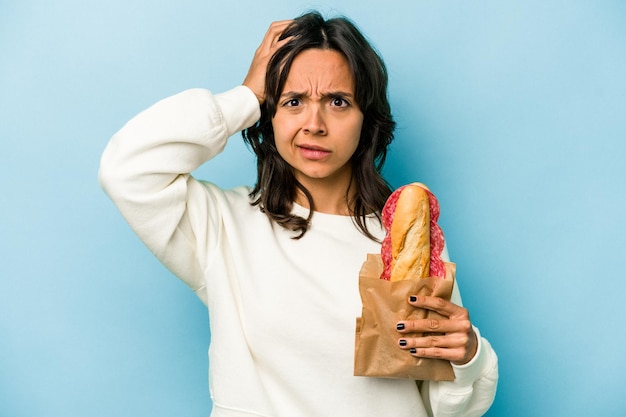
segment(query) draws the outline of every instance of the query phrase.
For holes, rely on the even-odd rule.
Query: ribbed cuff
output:
[[[477,351],[475,355],[467,364],[461,365],[452,364],[455,375],[454,385],[460,388],[473,385],[474,382],[486,374],[492,366],[492,362],[494,361],[494,353],[488,341],[482,338],[478,329],[479,328],[474,327],[478,342]]]
[[[238,86],[224,93],[216,94],[214,97],[219,107],[227,127],[229,136],[230,136],[244,129],[253,125],[260,117],[260,106],[258,100],[252,91],[248,87],[242,86]]]

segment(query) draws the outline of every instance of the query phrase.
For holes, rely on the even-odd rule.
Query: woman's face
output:
[[[294,59],[283,90],[277,104],[277,110],[272,122],[277,149],[282,158],[292,167],[296,178],[307,188],[319,185],[346,186],[351,180],[351,166],[350,159],[358,145],[364,116],[355,101],[355,84],[347,61],[342,54],[334,50],[316,49],[308,49],[298,54]]]

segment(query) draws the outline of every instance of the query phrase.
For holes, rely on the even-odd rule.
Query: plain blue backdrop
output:
[[[99,157],[110,136],[135,114],[160,98],[190,87],[206,87],[218,92],[242,83],[253,53],[271,21],[295,17],[313,6],[330,15],[345,13],[359,25],[384,56],[390,72],[390,98],[399,129],[385,172],[394,186],[417,180],[428,184],[441,200],[443,226],[466,306],[499,355],[501,377],[497,398],[488,416],[552,417],[625,416],[624,376],[626,372],[625,279],[620,266],[626,252],[626,3],[617,0],[435,1],[431,0],[318,2],[182,0],[178,1],[114,0],[4,1],[0,1],[0,331],[0,417],[207,416],[210,409],[207,378],[208,317],[202,303],[152,257],[130,230],[96,182]],[[223,154],[196,174],[226,187],[254,183],[253,157],[236,137]]]

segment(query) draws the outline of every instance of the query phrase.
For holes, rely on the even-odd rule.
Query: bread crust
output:
[[[421,185],[412,184],[405,187],[399,196],[394,214],[390,232],[392,251],[392,260],[390,281],[396,281],[406,279],[424,278],[430,275],[430,216],[429,195]]]

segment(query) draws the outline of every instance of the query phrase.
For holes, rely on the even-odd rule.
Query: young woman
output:
[[[438,323],[445,336],[414,338],[403,333],[432,330],[426,321],[406,321],[398,329],[398,347],[410,355],[450,359],[456,375],[455,382],[421,382],[353,376],[355,318],[362,312],[357,275],[367,253],[378,253],[384,233],[378,217],[390,190],[380,174],[394,127],[386,95],[387,79],[384,63],[352,23],[343,17],[325,21],[318,13],[310,13],[296,19],[272,23],[256,53],[243,85],[216,96],[204,89],[189,90],[163,100],[136,116],[114,135],[101,158],[100,182],[140,238],[172,272],[190,286],[208,307],[211,322],[210,383],[214,417],[275,416],[482,416],[494,398],[497,381],[497,359],[489,344],[472,325],[455,289],[452,302],[424,296],[410,302],[438,312],[449,318]],[[240,131],[257,156],[257,186],[223,190],[211,183],[196,180],[189,173],[221,152],[230,136]]]

